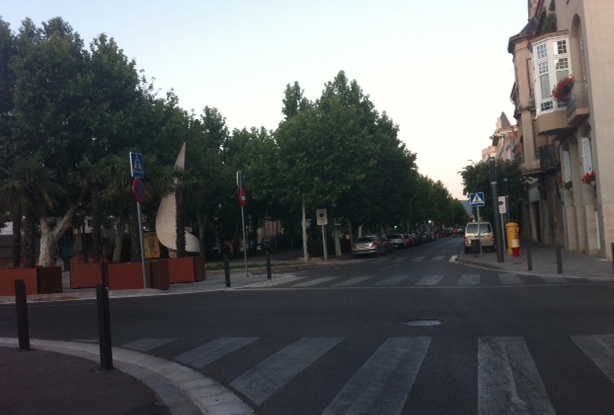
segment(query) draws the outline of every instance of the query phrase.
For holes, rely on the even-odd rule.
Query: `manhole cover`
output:
[[[402,320],[401,324],[410,326],[421,327],[433,326],[440,325],[446,323],[446,320],[440,319],[410,319],[406,320]]]

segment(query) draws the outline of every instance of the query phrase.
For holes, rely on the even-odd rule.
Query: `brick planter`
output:
[[[94,288],[98,285],[103,283],[103,267],[102,263],[82,263],[73,258],[70,264],[70,287],[74,289],[83,288]]]

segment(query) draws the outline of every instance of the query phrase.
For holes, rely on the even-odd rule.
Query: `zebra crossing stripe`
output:
[[[196,368],[202,368],[216,360],[259,339],[256,337],[234,337],[230,338],[221,338],[208,343],[174,357],[176,360]]]
[[[408,276],[410,275],[401,275],[399,276],[395,276],[386,278],[374,284],[374,286],[392,286],[410,277]]]
[[[485,415],[500,414],[529,415],[533,414],[546,415],[557,415],[548,397],[547,392],[524,340],[519,337],[483,337],[478,340],[478,415]]]
[[[444,259],[444,255],[437,255],[439,256],[435,256],[430,260],[435,261],[439,261]]]
[[[321,277],[323,278],[318,278],[311,280],[306,281],[302,283],[292,285],[294,286],[292,287],[308,287],[327,282],[338,278],[340,277]]]
[[[459,280],[458,285],[479,285],[480,283],[480,275],[478,274],[463,274]]]
[[[427,286],[436,285],[443,279],[444,275],[428,275],[420,279],[416,284],[416,285],[423,286]]]
[[[233,381],[230,385],[253,401],[256,405],[260,405],[280,389],[288,382],[325,353],[341,342],[344,338],[303,338],[265,360]]]
[[[324,411],[321,415],[356,414],[378,414],[395,415],[401,413],[431,341],[431,337],[403,337],[399,338],[389,338],[358,371],[344,387]]]
[[[418,262],[423,260],[424,258],[425,260],[425,256],[418,256],[413,259],[411,260],[414,262]]]
[[[522,284],[524,283],[521,278],[517,275],[508,273],[509,274],[498,274],[498,277],[502,284],[507,284],[511,285],[516,284]]]
[[[176,340],[176,338],[143,338],[122,345],[122,347],[140,351],[145,352],[149,351],[153,349],[161,346],[167,344]]]
[[[573,340],[578,346],[595,364],[610,381],[614,383],[614,335],[591,335],[587,336],[572,336]]]
[[[352,286],[371,278],[373,278],[370,276],[361,276],[357,277],[351,278],[350,279],[337,283],[333,285],[335,287]]]

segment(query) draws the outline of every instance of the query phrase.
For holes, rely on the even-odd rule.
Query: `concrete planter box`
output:
[[[129,263],[105,263],[104,268],[105,273],[104,278],[109,290],[141,289],[143,289],[143,281],[142,264],[139,262],[131,262]]]
[[[73,258],[70,264],[70,285],[72,289],[85,288],[94,288],[98,285],[103,284],[103,267],[102,263],[86,263],[80,262]]]
[[[37,267],[38,275],[38,294],[57,293],[63,293],[62,284],[62,268],[59,266],[52,266],[50,267]]]

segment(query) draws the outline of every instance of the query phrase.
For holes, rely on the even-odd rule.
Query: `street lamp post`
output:
[[[503,235],[501,235],[501,229],[500,218],[498,212],[498,193],[497,184],[496,161],[493,153],[491,152],[489,159],[490,182],[492,194],[494,229],[495,236],[497,247],[497,263],[504,263],[503,249]]]

